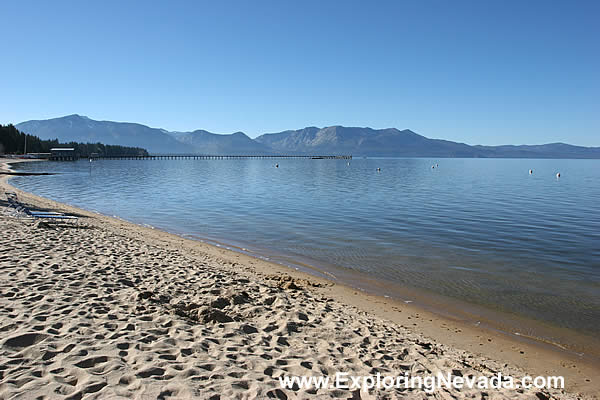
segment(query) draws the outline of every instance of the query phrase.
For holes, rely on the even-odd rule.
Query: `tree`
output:
[[[101,143],[81,143],[73,142],[62,144],[56,139],[50,140],[42,140],[36,136],[23,133],[18,130],[11,124],[7,125],[0,125],[0,154],[22,154],[25,147],[25,139],[27,142],[27,153],[49,153],[51,148],[60,147],[72,147],[80,157],[89,157],[91,154],[96,153],[101,156],[148,156],[147,150],[137,147],[130,147],[115,145],[105,145]]]

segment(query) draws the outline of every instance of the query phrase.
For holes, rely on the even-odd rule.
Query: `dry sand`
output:
[[[0,374],[0,399],[25,398],[138,398],[143,399],[174,398],[222,399],[243,398],[309,399],[314,398],[504,399],[593,398],[598,391],[598,368],[570,356],[531,343],[517,342],[500,334],[465,325],[404,304],[358,292],[350,288],[244,255],[60,204],[16,190],[0,179]],[[279,375],[333,375],[340,370],[355,375],[377,374],[425,376],[439,372],[465,376],[521,375],[565,375],[566,390],[443,389],[429,395],[422,390],[353,391],[334,389],[304,390],[280,389]],[[54,226],[6,214],[3,190],[17,191],[21,200],[39,207],[68,211],[81,217],[77,226]]]

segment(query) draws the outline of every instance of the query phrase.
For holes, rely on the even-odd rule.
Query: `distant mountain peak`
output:
[[[423,135],[420,135],[413,131],[409,129],[405,129],[401,131],[398,132],[403,132],[405,133],[417,135],[421,136]],[[392,129],[399,131],[397,130],[399,129],[393,128],[389,128]]]
[[[60,118],[69,119],[81,119],[92,120],[88,117],[83,115],[76,114],[72,114],[64,117],[54,118],[57,119],[62,119]]]
[[[35,135],[45,140],[57,139],[62,142],[66,143],[70,142],[97,143],[135,147],[143,147],[151,153],[182,153],[186,151],[186,146],[173,138],[162,130],[148,127],[143,125],[109,121],[99,121],[77,114],[73,114],[62,117],[45,120],[27,121],[16,125],[23,132]]]
[[[539,145],[472,146],[446,140],[430,139],[409,129],[399,130],[395,128],[376,129],[365,127],[347,127],[336,125],[321,128],[310,126],[301,129],[264,134],[253,140],[244,133],[218,134],[199,129],[192,132],[172,132],[162,129],[151,128],[142,124],[107,121],[97,121],[78,114],[74,114],[46,120],[27,121],[16,125],[17,129],[44,139],[58,139],[62,142],[95,142],[145,148],[153,154],[187,153],[219,155],[254,154],[289,154],[322,155],[347,154],[358,156],[423,157],[495,157],[518,158],[600,158],[600,148],[574,146],[562,143]]]

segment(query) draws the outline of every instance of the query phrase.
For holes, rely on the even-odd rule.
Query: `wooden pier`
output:
[[[352,159],[352,155],[191,155],[177,154],[175,155],[159,155],[137,156],[132,155],[114,156],[104,156],[100,155],[93,158],[97,159],[118,160],[179,160],[183,159],[204,160],[217,160],[240,159],[282,159],[280,158],[291,159],[341,159],[345,160]]]

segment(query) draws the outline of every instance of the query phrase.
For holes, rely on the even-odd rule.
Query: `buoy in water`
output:
[[[277,164],[274,166],[277,168],[280,166]]]

